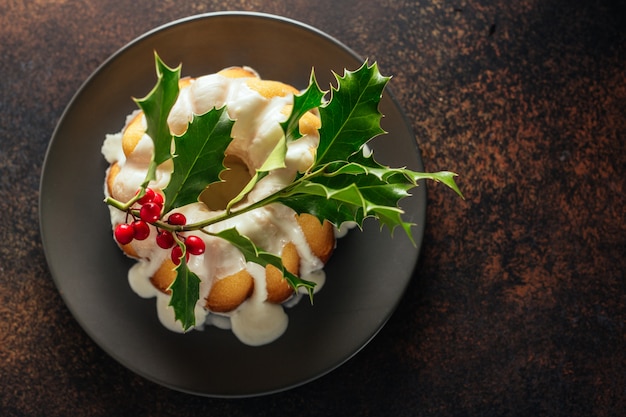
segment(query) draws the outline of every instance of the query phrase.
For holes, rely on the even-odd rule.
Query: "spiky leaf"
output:
[[[321,121],[320,138],[315,164],[318,166],[339,160],[345,160],[351,155],[361,150],[362,146],[372,138],[385,132],[380,125],[382,115],[378,109],[383,89],[390,78],[381,75],[376,64],[369,66],[366,61],[356,72],[345,71],[343,78],[336,75],[338,86],[332,88],[330,101],[319,109]]]
[[[302,136],[299,130],[299,120],[309,111],[317,108],[323,104],[323,99],[325,92],[320,89],[315,78],[314,71],[312,71],[311,74],[308,88],[303,92],[294,96],[294,101],[292,110],[287,120],[281,124],[286,137],[288,141],[296,140]]]
[[[458,174],[449,171],[429,172],[423,172],[415,171],[404,168],[393,168],[386,166],[380,164],[374,160],[373,155],[364,156],[362,152],[358,152],[350,157],[347,164],[341,163],[337,165],[337,172],[358,174],[365,173],[375,175],[384,180],[391,176],[401,174],[414,184],[418,184],[419,180],[431,180],[442,183],[457,193],[463,199],[463,195],[454,179]]]
[[[153,160],[156,166],[171,158],[171,142],[172,136],[167,121],[168,116],[178,96],[181,65],[173,69],[164,64],[158,55],[155,52],[155,63],[157,78],[157,83],[147,96],[141,99],[135,99],[136,104],[143,110],[147,123],[147,128],[146,132],[150,137],[154,144],[154,155]]]
[[[169,305],[172,306],[175,313],[175,319],[181,322],[184,331],[186,331],[195,325],[195,307],[199,297],[199,289],[200,281],[199,277],[188,268],[184,254],[182,254],[180,263],[176,268],[176,276],[169,288],[171,291],[171,296]]]
[[[403,212],[398,206],[398,201],[409,195],[408,191],[416,185],[407,181],[403,181],[396,177],[383,181],[379,177],[361,172],[359,176],[351,173],[325,175],[314,177],[310,181],[302,182],[289,193],[279,200],[299,213],[307,212],[316,216],[321,220],[325,219],[338,226],[347,221],[353,221],[360,225],[366,217],[375,217],[383,224],[388,226],[392,230],[397,226],[401,226],[410,237],[410,224],[403,221],[401,217]]]
[[[174,167],[169,184],[164,190],[165,198],[164,212],[167,212],[174,208],[197,202],[201,193],[209,184],[220,181],[219,175],[226,168],[223,164],[225,151],[232,140],[231,133],[233,121],[229,119],[226,107],[219,109],[213,109],[202,115],[194,116],[185,133],[179,137],[174,138],[176,154],[173,160]]]

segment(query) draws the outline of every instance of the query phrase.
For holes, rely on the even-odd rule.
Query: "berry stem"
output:
[[[105,203],[118,209],[122,211],[128,212],[133,205],[146,194],[146,190],[151,180],[156,178],[157,163],[153,160],[149,164],[146,176],[143,182],[140,186],[139,192],[135,194],[135,196],[125,203],[119,201],[111,197],[107,197],[104,201]]]
[[[324,165],[314,171],[308,172],[285,187],[251,204],[238,209],[239,210],[227,210],[220,214],[208,219],[202,221],[181,226],[180,229],[173,229],[179,231],[185,231],[200,230],[209,226],[220,222],[265,206],[278,201],[282,198],[290,195],[294,189],[300,186],[300,184],[314,177],[324,174],[327,165]]]
[[[111,197],[107,197],[104,201],[106,204],[114,207],[122,211],[129,212],[131,207],[141,198],[145,195],[145,187],[142,187],[138,193],[126,203],[122,202]]]

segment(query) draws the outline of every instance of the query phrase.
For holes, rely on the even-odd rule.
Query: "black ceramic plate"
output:
[[[43,168],[40,197],[40,215],[42,239],[51,274],[66,304],[80,324],[93,340],[120,363],[145,378],[174,389],[201,395],[220,397],[239,397],[266,394],[294,387],[321,376],[348,360],[371,340],[390,317],[410,280],[419,253],[423,232],[426,202],[424,186],[418,187],[411,198],[403,202],[407,220],[418,224],[414,231],[417,248],[398,229],[392,238],[387,230],[379,231],[377,223],[367,222],[363,232],[355,230],[338,242],[338,247],[327,267],[327,282],[312,306],[305,300],[288,311],[290,321],[288,331],[275,342],[259,348],[242,345],[229,331],[212,328],[183,335],[170,332],[159,323],[154,299],[143,299],[134,294],[127,283],[127,273],[132,262],[125,258],[112,240],[108,211],[103,202],[103,183],[106,164],[100,152],[105,134],[120,131],[127,114],[136,108],[130,97],[143,97],[155,83],[154,50],[171,66],[182,64],[183,75],[198,76],[236,65],[247,65],[257,69],[264,78],[281,80],[301,88],[306,87],[313,66],[321,87],[326,89],[333,78],[331,71],[342,74],[344,68],[356,70],[364,61],[336,40],[309,26],[280,17],[251,13],[217,13],[197,16],[173,22],[141,36],[108,59],[84,84],[69,104],[53,134]],[[398,105],[387,92],[382,101],[383,127],[390,133],[374,141],[373,147],[380,163],[422,170],[421,160],[414,137]]]

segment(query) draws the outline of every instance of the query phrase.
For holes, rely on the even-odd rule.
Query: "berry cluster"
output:
[[[133,221],[129,223],[120,224],[115,228],[114,233],[116,239],[120,244],[124,245],[136,240],[144,240],[149,236],[150,232],[149,224],[156,222],[160,218],[163,202],[163,196],[148,187],[143,196],[136,201],[139,206],[139,218],[133,215]]]
[[[135,213],[138,209],[139,214],[138,219],[131,209],[128,213],[132,216],[133,221],[117,225],[114,231],[115,239],[122,245],[130,243],[134,240],[145,240],[150,234],[150,229],[149,225],[157,222],[162,217],[163,201],[163,196],[151,189],[147,188],[144,195],[136,201],[139,207],[135,207]],[[172,231],[157,228],[156,244],[163,249],[171,249],[171,258],[174,264],[178,265],[183,254],[182,244],[185,246],[186,259],[188,260],[190,255],[202,255],[205,251],[205,244],[202,239],[194,235],[184,236],[178,233],[175,236]],[[167,220],[168,224],[174,226],[184,226],[186,223],[186,217],[181,213],[172,213]]]
[[[202,255],[205,251],[205,244],[202,239],[194,235],[184,236],[180,234],[176,234],[176,239],[172,232],[167,230],[159,230],[156,239],[157,245],[164,249],[172,249],[171,254],[171,258],[174,264],[179,265],[183,252],[181,244],[176,244],[177,241],[181,242],[185,245],[186,260],[188,260],[190,255]],[[167,220],[167,224],[182,226],[186,224],[186,217],[181,213],[172,213]]]

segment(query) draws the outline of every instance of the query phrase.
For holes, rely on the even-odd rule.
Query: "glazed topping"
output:
[[[254,263],[247,263],[239,250],[221,238],[195,233],[205,242],[206,250],[202,255],[190,257],[187,265],[200,279],[200,296],[195,308],[196,328],[202,328],[205,323],[219,323],[220,327],[231,327],[234,334],[244,343],[254,345],[269,343],[281,335],[286,329],[288,320],[282,306],[267,302],[265,269]],[[168,119],[171,131],[177,136],[183,134],[193,114],[202,114],[214,108],[226,107],[229,117],[234,120],[231,142],[225,154],[240,160],[250,176],[265,160],[283,134],[280,123],[287,119],[285,107],[292,105],[293,95],[266,98],[249,86],[246,78],[230,78],[215,73],[192,80],[182,89]],[[295,244],[300,259],[299,276],[317,283],[316,290],[320,289],[324,281],[323,264],[311,251],[295,217],[295,212],[286,206],[272,204],[215,224],[206,229],[213,233],[234,227],[266,251],[279,255],[286,242]],[[121,200],[130,199],[143,182],[154,146],[149,136],[143,134],[129,154],[126,134],[138,123],[144,130],[146,124],[143,113],[129,115],[125,132],[106,137],[102,150],[107,161],[118,166],[119,170],[106,192]],[[130,287],[139,295],[146,298],[157,297],[158,316],[164,326],[174,331],[183,331],[180,322],[175,320],[173,309],[169,305],[169,295],[157,289],[150,279],[168,258],[168,252],[159,247],[153,239],[133,242],[133,249],[139,261],[129,272]],[[288,144],[285,168],[274,171],[261,180],[241,204],[249,204],[270,194],[290,183],[298,171],[306,170],[312,163],[319,138],[315,131]],[[215,281],[236,273],[245,268],[253,278],[254,288],[251,296],[234,311],[218,314],[226,319],[216,319],[205,306],[205,301]],[[224,208],[210,210],[202,201],[179,208],[174,212],[183,214],[189,224],[221,214]],[[172,166],[169,161],[158,167],[155,181],[149,185],[154,189],[163,189],[169,182]],[[112,224],[122,223],[125,213],[111,209]],[[301,297],[297,293],[290,303],[294,304]]]

